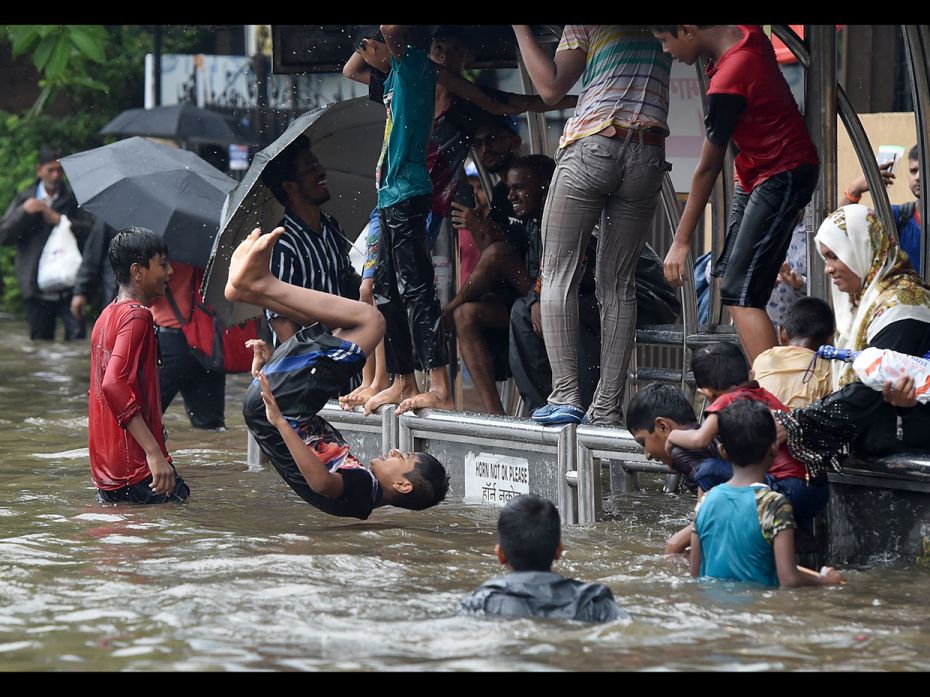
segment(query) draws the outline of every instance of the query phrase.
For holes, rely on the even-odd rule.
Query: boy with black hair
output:
[[[749,365],[740,347],[734,343],[718,342],[695,350],[692,357],[692,368],[697,389],[712,403],[704,410],[704,421],[698,429],[692,430],[675,429],[668,434],[667,445],[696,450],[707,447],[718,435],[718,414],[733,402],[748,400],[762,403],[769,410],[787,411],[787,407],[750,377]],[[785,444],[778,447],[774,461],[765,476],[766,483],[774,490],[784,494],[791,501],[799,527],[811,533],[813,517],[826,506],[828,489],[825,479],[809,481],[805,466],[791,455]],[[732,475],[732,464],[722,459],[710,459],[701,464],[695,474],[712,488],[716,484],[728,480]]]
[[[627,412],[627,428],[643,449],[647,459],[661,461],[681,475],[686,488],[700,498],[711,488],[720,482],[713,474],[715,466],[702,468],[703,463],[710,461],[715,464],[720,458],[716,443],[712,441],[704,448],[691,450],[668,444],[668,435],[675,430],[691,430],[699,428],[692,406],[679,389],[669,385],[656,383],[639,390],[629,404]],[[684,553],[690,544],[692,526],[688,525],[670,537],[665,546],[665,554]]]
[[[832,344],[835,330],[835,321],[833,311],[827,303],[815,297],[802,297],[794,302],[787,310],[778,329],[780,345],[767,350],[760,354],[753,363],[752,369],[755,380],[788,407],[795,408],[806,406],[832,392],[832,376],[830,362],[816,357],[816,351],[821,345]]]
[[[786,254],[798,215],[811,198],[818,179],[819,159],[793,96],[777,64],[772,44],[759,25],[657,25],[650,27],[666,53],[691,66],[701,57],[709,60],[706,71],[709,78],[707,96],[706,135],[686,206],[665,261],[665,276],[671,284],[681,287],[691,240],[723,165],[731,139],[740,151],[735,160],[736,182],[724,249],[711,274],[722,278],[721,301],[729,310],[750,361],[777,343],[776,333],[765,309]]]
[[[387,112],[384,142],[376,171],[380,230],[374,280],[375,301],[387,321],[385,344],[387,370],[394,376],[392,385],[367,400],[365,410],[370,412],[387,403],[398,403],[397,413],[428,407],[450,409],[454,407],[447,375],[448,346],[440,319],[440,306],[434,282],[434,271],[427,247],[427,218],[430,212],[433,187],[429,172],[427,155],[435,108],[436,84],[445,85],[494,114],[510,113],[518,110],[498,104],[462,77],[431,61],[426,51],[416,46],[411,38],[412,25],[382,25],[380,29],[384,44],[370,38],[362,38],[360,54],[368,65],[387,74],[384,84],[384,102]],[[414,375],[414,346],[420,364],[429,374],[430,385],[427,392],[420,394]]]
[[[769,410],[763,403],[742,399],[726,407],[718,414],[721,453],[733,464],[733,477],[710,491],[696,506],[690,561],[692,576],[711,577],[716,579],[759,583],[768,586],[789,587],[844,584],[843,576],[830,567],[823,567],[819,574],[796,564],[793,509],[785,496],[770,489],[763,480],[777,453],[775,422]]]
[[[92,478],[101,503],[159,503],[188,499],[189,489],[176,471],[166,448],[159,388],[158,343],[149,306],[154,298],[165,295],[168,281],[173,272],[164,240],[147,228],[131,227],[120,231],[111,242],[107,256],[119,286],[117,298],[104,309],[95,323],[91,338],[91,367],[88,416],[88,441]]]
[[[495,553],[500,563],[508,568],[509,574],[486,581],[460,603],[462,611],[513,618],[538,617],[596,622],[604,622],[622,618],[627,615],[617,605],[609,588],[602,583],[584,583],[574,579],[565,578],[551,570],[552,563],[561,557],[563,551],[559,512],[550,501],[534,494],[524,494],[511,499],[501,511],[498,522],[498,543],[495,547]]]
[[[373,459],[369,471],[351,454],[343,436],[317,413],[348,379],[362,369],[366,355],[378,345],[384,333],[384,318],[373,306],[282,282],[268,271],[272,248],[284,231],[280,226],[265,236],[257,229],[233,252],[225,295],[230,302],[249,302],[296,319],[304,327],[272,353],[266,342],[255,339],[246,343],[254,350],[252,372],[256,379],[244,395],[243,414],[248,428],[285,482],[305,501],[331,515],[367,519],[373,509],[387,504],[418,511],[442,502],[448,490],[448,477],[441,463],[426,453],[402,453],[393,449],[387,456]]]

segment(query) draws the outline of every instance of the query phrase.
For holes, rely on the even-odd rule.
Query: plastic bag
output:
[[[52,292],[73,288],[82,259],[75,236],[72,232],[70,221],[66,215],[62,214],[59,222],[52,230],[40,256],[37,281],[39,289],[44,292]]]

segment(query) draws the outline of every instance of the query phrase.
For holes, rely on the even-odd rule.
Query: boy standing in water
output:
[[[724,249],[713,267],[712,276],[721,277],[720,298],[727,307],[751,364],[760,353],[778,344],[775,329],[765,310],[786,254],[799,213],[810,200],[818,179],[819,159],[792,94],[777,64],[772,44],[759,25],[652,25],[652,33],[662,44],[663,50],[690,66],[702,57],[708,59],[706,135],[687,202],[665,262],[665,276],[672,285],[681,286],[693,233],[709,199],[731,140],[740,150],[734,161],[736,181]]]
[[[119,232],[110,243],[108,258],[119,284],[118,298],[104,309],[94,326],[91,341],[88,440],[92,479],[98,491],[98,500],[104,503],[159,503],[188,499],[189,489],[176,471],[166,448],[159,388],[158,347],[150,304],[154,298],[164,296],[172,270],[164,240],[148,229],[131,226]]]
[[[691,575],[785,587],[844,584],[843,576],[830,567],[823,567],[819,574],[796,564],[794,532],[795,523],[791,504],[783,495],[769,489],[763,480],[777,453],[775,422],[765,404],[743,399],[723,409],[718,415],[721,454],[733,464],[733,477],[726,482],[715,487],[700,500],[695,510],[695,521],[691,544]]]

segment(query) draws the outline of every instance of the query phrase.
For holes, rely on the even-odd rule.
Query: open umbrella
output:
[[[80,205],[116,229],[134,225],[146,227],[163,236],[168,246],[171,258],[202,268],[206,265],[219,226],[221,210],[227,193],[235,187],[237,182],[191,152],[155,143],[139,136],[62,158],[61,162]]]
[[[337,219],[348,236],[354,240],[364,227],[377,200],[374,178],[375,169],[383,138],[385,109],[364,96],[315,109],[298,117],[277,140],[257,154],[240,184],[231,194],[224,209],[220,233],[215,240],[205,275],[204,296],[227,324],[235,324],[260,314],[260,308],[242,303],[229,304],[223,296],[231,255],[238,244],[257,226],[268,233],[283,219],[284,207],[261,180],[261,175],[267,165],[301,134],[307,134],[314,153],[327,170],[328,186],[334,197],[322,208]]]
[[[169,105],[148,109],[138,108],[126,110],[118,115],[101,129],[100,135],[139,136],[164,138],[191,143],[213,143],[226,144],[243,142],[241,136],[237,136],[223,115],[188,104]]]

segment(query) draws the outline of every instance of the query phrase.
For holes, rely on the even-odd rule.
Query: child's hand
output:
[[[273,395],[269,384],[267,378],[264,373],[259,372],[257,376],[261,387],[261,393],[266,409],[266,416],[269,422],[276,427],[285,422],[283,415],[279,408]]]
[[[804,284],[804,279],[799,275],[789,266],[787,262],[783,262],[776,280],[777,283],[784,283],[796,290],[800,289]]]
[[[883,388],[883,396],[886,402],[896,407],[909,408],[917,405],[915,382],[913,376],[902,376],[895,382],[887,381]]]
[[[153,480],[150,485],[150,488],[154,493],[163,494],[170,496],[174,488],[175,480],[174,471],[161,452],[147,454],[146,459],[147,465],[152,475]]]
[[[265,365],[272,355],[272,350],[265,341],[257,339],[250,339],[245,342],[245,347],[253,349],[253,359],[251,369],[251,373],[253,377],[258,378],[261,368]]]
[[[842,575],[832,567],[825,566],[820,569],[820,576],[825,579],[828,584],[833,585],[845,585],[846,581]]]
[[[685,245],[674,241],[664,260],[664,274],[667,281],[674,287],[678,288],[684,286],[684,275],[686,272],[686,264],[689,248]]]

